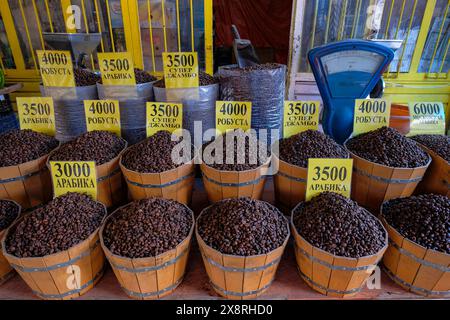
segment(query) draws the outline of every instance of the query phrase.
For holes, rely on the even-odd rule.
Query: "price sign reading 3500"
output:
[[[321,159],[309,158],[308,163],[307,188],[306,193],[306,201],[309,201],[313,197],[323,192],[329,191],[341,194],[347,197],[350,197],[353,160],[351,159]]]
[[[302,132],[308,130],[317,130],[319,123],[319,111],[320,101],[284,101],[283,133],[283,137],[287,138],[291,136]]]
[[[49,135],[55,135],[55,120],[53,100],[51,97],[17,97],[17,105],[20,124],[20,129],[29,129]]]
[[[251,126],[251,118],[252,104],[251,102],[233,101],[216,101],[216,130],[218,134],[222,134],[229,130],[237,129],[241,129],[245,131],[249,130]]]
[[[196,52],[163,52],[163,64],[165,83],[166,88],[194,88],[199,86],[198,56]]]
[[[133,60],[132,54],[128,52],[118,52],[116,53],[98,53],[99,65],[102,77],[102,83],[105,85],[118,85],[116,86],[125,85],[136,85]]]
[[[182,130],[183,114],[183,104],[179,103],[171,103],[151,102],[147,102],[147,137],[152,135],[159,131],[164,130],[173,133],[177,130]]]

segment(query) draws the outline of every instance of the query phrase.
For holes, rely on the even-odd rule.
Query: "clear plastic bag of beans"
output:
[[[219,97],[219,84],[213,84],[211,85],[201,86],[197,88],[169,89],[166,88],[154,87],[155,101],[160,102],[166,102],[183,103],[183,128],[190,132],[193,144],[198,147],[209,139],[204,139],[203,135],[207,129],[215,129],[215,104]],[[202,136],[201,140],[195,139],[194,132],[194,126],[196,121],[202,123]]]
[[[109,86],[97,83],[99,99],[107,99],[118,100],[120,109],[122,136],[130,145],[140,142],[146,138],[146,103],[149,101],[154,101],[153,86],[154,82],[148,82],[135,85],[136,86]]]
[[[232,101],[252,101],[252,114],[251,127],[256,130],[261,129],[265,129],[269,130],[267,137],[273,141],[278,140],[281,135],[283,116],[283,108],[285,93],[286,65],[270,63],[242,69],[236,65],[224,66],[220,68],[217,75],[219,79],[221,92],[221,100]],[[271,129],[279,130],[278,136],[273,137],[270,132]]]
[[[86,131],[86,125],[84,109],[84,100],[93,100],[98,99],[97,89],[96,85],[89,85],[91,86],[71,87],[50,87],[40,86],[42,96],[51,97],[53,98],[55,111],[56,138],[62,142],[70,141]]]

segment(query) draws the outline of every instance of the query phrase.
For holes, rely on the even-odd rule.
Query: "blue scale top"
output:
[[[387,47],[367,40],[346,40],[329,44],[309,50],[308,59],[324,103],[323,118],[322,122],[325,133],[331,136],[339,143],[343,143],[351,134],[353,130],[354,104],[356,99],[364,99],[369,95],[394,57],[394,51]]]

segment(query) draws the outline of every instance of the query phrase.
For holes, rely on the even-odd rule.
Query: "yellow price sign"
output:
[[[41,75],[44,86],[55,87],[75,87],[75,81],[73,69],[73,65],[70,51],[41,50],[36,51],[37,54],[40,70]]]
[[[97,175],[94,161],[50,161],[50,166],[54,191],[54,196],[57,197],[65,194],[69,192],[85,193],[92,197],[95,201],[97,198]]]
[[[384,99],[356,99],[355,102],[354,118],[353,127],[353,135],[356,136],[360,134],[375,130],[384,126],[389,126],[390,117],[391,109],[391,102]]]
[[[307,186],[306,193],[306,201],[308,201],[315,196],[323,192],[329,191],[343,195],[350,198],[352,172],[353,166],[353,159],[322,159],[310,158],[308,161]]]
[[[285,101],[284,104],[283,131],[283,137],[287,138],[291,136],[302,132],[308,130],[318,130],[319,124],[319,113],[320,101]]]
[[[199,86],[199,78],[198,57],[197,52],[162,52],[163,60],[163,64],[165,83],[166,88],[191,88]]]
[[[53,136],[55,135],[55,119],[53,99],[50,97],[16,97],[17,104],[17,108],[19,119],[21,129],[31,129],[31,130]]]
[[[121,128],[120,113],[119,104],[118,100],[84,100],[85,117],[86,123],[87,131],[92,131],[97,130],[108,131],[114,133],[119,136],[121,136]]]
[[[229,130],[240,129],[247,132],[251,127],[252,102],[232,101],[216,101],[216,131],[218,134],[222,134]]]
[[[442,102],[413,102],[409,103],[410,121],[410,130],[408,136],[423,134],[445,134],[445,115],[444,106]]]
[[[183,105],[180,103],[171,103],[151,102],[147,102],[147,121],[146,119],[147,127],[147,137],[148,137],[158,132],[163,130],[168,131],[172,133],[177,130],[181,130],[183,121]]]
[[[126,85],[136,85],[134,69],[133,57],[131,53],[127,52],[118,52],[116,53],[98,53],[99,65],[102,77],[102,83],[105,85],[117,86]]]

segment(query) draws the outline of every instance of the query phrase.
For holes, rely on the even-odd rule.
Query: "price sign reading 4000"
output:
[[[375,130],[384,126],[389,126],[391,109],[391,103],[385,99],[356,99],[355,102],[354,118],[353,129],[353,134],[354,136],[371,131]]]
[[[121,128],[120,117],[119,102],[116,100],[84,100],[85,116],[87,131],[92,131],[97,130],[108,131],[114,133],[119,136],[121,135]]]
[[[71,53],[68,51],[40,50],[36,50],[39,63],[40,71],[44,86],[57,87],[75,87],[75,80],[73,72],[73,66],[71,57]]]
[[[233,101],[216,101],[216,131],[220,134],[224,134],[227,130],[240,129],[247,132],[251,127],[251,120],[252,104],[251,102]]]

